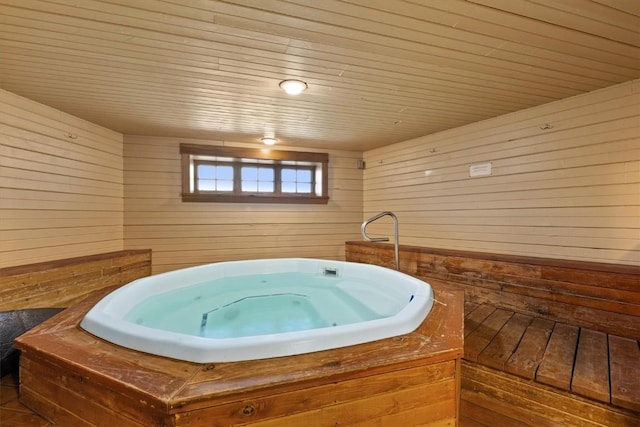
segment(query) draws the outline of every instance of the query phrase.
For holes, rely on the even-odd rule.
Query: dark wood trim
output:
[[[181,155],[181,182],[182,194],[191,194],[191,186],[190,165],[191,163],[189,155]]]
[[[182,180],[182,190],[181,197],[183,202],[197,202],[248,203],[327,204],[329,200],[328,189],[328,167],[329,157],[328,153],[285,151],[280,150],[225,147],[190,144],[180,144]],[[264,194],[257,193],[253,194],[238,193],[239,189],[231,193],[191,192],[192,185],[190,173],[191,155],[198,155],[218,157],[229,157],[235,159],[246,158],[260,160],[272,160],[276,163],[290,161],[308,162],[311,168],[322,168],[322,194],[318,196],[314,193],[308,194],[278,193],[280,192]],[[236,185],[240,182],[236,180]]]

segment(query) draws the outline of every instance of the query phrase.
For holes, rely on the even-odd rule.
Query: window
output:
[[[186,202],[257,202],[280,203],[327,203],[329,198],[327,193],[328,153],[318,153],[208,146],[188,144],[180,144],[182,159],[182,200]]]
[[[194,179],[196,183],[195,188],[196,188],[202,191],[217,191],[221,192],[228,191],[233,191],[233,187],[234,183],[233,178],[233,165],[227,164],[209,164],[202,162],[197,162],[195,165],[195,175]]]

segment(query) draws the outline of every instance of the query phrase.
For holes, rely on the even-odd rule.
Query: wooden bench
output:
[[[640,356],[638,341],[577,326],[514,312],[486,304],[467,304],[465,319],[465,358],[463,378],[464,397],[462,410],[466,417],[487,422],[500,420],[500,425],[518,424],[544,425],[550,415],[557,421],[571,422],[575,425],[613,425],[617,426],[640,425]],[[517,376],[528,381],[506,387],[507,395],[494,390],[496,373],[491,370]],[[574,408],[572,417],[564,410],[549,411],[549,401],[567,406],[565,400],[573,400],[572,392],[587,399],[572,403]],[[500,396],[500,403],[493,402],[485,396]],[[532,398],[531,389],[537,387],[538,400]],[[520,408],[517,412],[511,409],[515,404]],[[579,421],[580,414],[587,417]]]
[[[461,426],[640,426],[640,267],[432,249],[417,247],[400,247],[401,271],[420,277],[436,286],[461,288],[465,290],[465,355],[462,365]],[[392,268],[394,256],[392,245],[348,241],[346,248],[346,260],[384,265]]]

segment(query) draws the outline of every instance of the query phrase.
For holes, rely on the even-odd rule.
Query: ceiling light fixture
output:
[[[263,137],[265,138],[261,138],[261,140],[264,144],[269,145],[273,145],[278,141],[274,138],[268,137]]]
[[[308,88],[308,84],[300,80],[290,79],[292,80],[284,80],[279,83],[279,87],[283,89],[287,94],[292,95],[297,95],[299,94]]]

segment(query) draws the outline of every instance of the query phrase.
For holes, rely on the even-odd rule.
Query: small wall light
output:
[[[265,138],[261,138],[261,140],[264,144],[269,145],[273,145],[278,141],[274,138],[268,137],[263,137]]]
[[[297,95],[306,90],[308,86],[304,81],[298,80],[293,79],[291,80],[284,80],[279,83],[279,87],[283,89],[287,94],[292,95]]]

